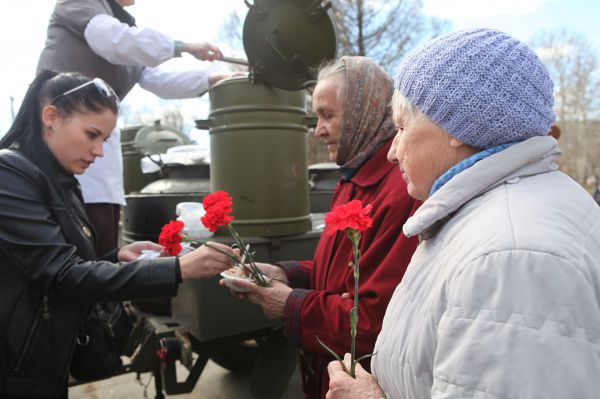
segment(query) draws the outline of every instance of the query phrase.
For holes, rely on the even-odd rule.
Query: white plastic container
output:
[[[205,211],[202,204],[197,202],[181,202],[176,205],[176,210],[177,220],[181,221],[185,224],[183,231],[185,233],[193,240],[202,240],[213,236],[215,234],[209,231],[201,222],[201,217],[205,215]]]

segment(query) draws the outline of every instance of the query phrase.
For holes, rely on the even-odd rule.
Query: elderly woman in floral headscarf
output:
[[[402,180],[400,171],[387,161],[386,157],[396,131],[391,117],[390,102],[393,91],[393,80],[370,59],[363,57],[344,57],[320,70],[313,96],[313,108],[319,118],[314,134],[325,142],[331,160],[340,165],[343,176],[333,196],[332,207],[359,199],[364,206],[372,204],[373,227],[363,232],[360,244],[361,251],[357,356],[371,353],[382,322],[384,312],[395,287],[401,279],[417,244],[416,238],[408,239],[402,232],[403,224],[416,208],[417,202],[408,196],[406,184]],[[286,283],[275,283],[267,288],[246,284],[249,299],[260,304],[268,317],[283,318],[286,335],[307,354],[304,366],[306,381],[305,388],[306,398],[322,398],[327,390],[328,382],[326,366],[332,358],[318,342],[317,337],[339,354],[350,350],[350,333],[349,312],[353,305],[354,283],[352,268],[347,266],[352,259],[352,244],[341,231],[334,235],[322,234],[313,260],[284,262],[279,265],[260,265],[268,275]]]

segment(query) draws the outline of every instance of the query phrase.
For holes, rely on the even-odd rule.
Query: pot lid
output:
[[[173,127],[162,125],[158,119],[153,126],[147,126],[141,129],[136,133],[134,145],[137,150],[143,154],[159,154],[166,153],[168,149],[172,147],[191,143],[191,140],[183,133]]]
[[[337,51],[337,36],[332,19],[328,11],[332,3],[322,4],[322,0],[254,0],[252,5],[249,0],[244,0],[249,9],[244,23],[243,32],[243,43],[250,67],[250,77],[253,83],[259,81],[275,87],[287,90],[301,90],[307,81],[314,80],[313,70],[323,62],[335,58]]]

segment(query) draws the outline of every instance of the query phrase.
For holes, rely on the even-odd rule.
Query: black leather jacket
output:
[[[102,301],[176,295],[178,283],[176,258],[165,258],[116,264],[116,250],[102,260],[97,260],[93,249],[94,232],[85,215],[77,180],[62,168],[45,145],[35,157],[20,154],[12,150],[0,150],[0,397],[19,395],[39,397],[56,397],[65,393],[68,369],[78,331],[88,304]]]

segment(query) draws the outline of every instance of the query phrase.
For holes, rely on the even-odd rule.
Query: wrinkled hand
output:
[[[256,267],[267,277],[267,281],[270,282],[274,280],[282,283],[288,285],[287,276],[285,272],[281,267],[266,263],[255,262]],[[231,293],[236,296],[240,299],[248,299],[249,301],[248,295],[244,292],[230,290]],[[226,287],[225,281],[220,279],[220,285]]]
[[[268,280],[276,280],[287,285],[287,277],[285,271],[281,267],[266,263],[256,262],[256,266],[268,277]]]
[[[235,292],[238,297],[247,299],[261,306],[266,317],[271,319],[282,318],[283,316],[285,304],[292,290],[290,287],[280,282],[273,280],[268,287],[262,287],[250,281],[238,280],[230,281],[230,283],[241,289],[248,290],[244,293]],[[268,266],[277,267],[271,265],[263,264],[256,265],[264,271],[261,266]],[[224,285],[224,281],[222,279],[219,284]]]
[[[365,371],[363,367],[358,363],[356,366],[356,378],[353,378],[343,370],[343,368],[338,360],[329,363],[328,367],[328,371],[330,379],[329,386],[329,390],[326,395],[326,399],[374,399],[385,398],[385,395],[379,386],[376,380],[372,375]],[[347,353],[344,357],[344,363],[347,370],[350,370],[351,355]]]
[[[218,59],[222,59],[223,55],[220,49],[216,46],[206,42],[200,43],[184,43],[182,50],[191,54],[196,58],[200,60],[204,60],[211,61]]]
[[[223,271],[232,267],[234,263],[233,259],[225,254],[213,249],[206,245],[203,245],[193,251],[180,257],[180,267],[183,280],[211,277],[216,275]],[[239,250],[235,250],[226,245],[214,242],[208,242],[209,245],[219,249],[239,259]]]
[[[130,244],[124,246],[120,248],[117,254],[117,259],[122,262],[130,262],[135,260],[142,254],[142,250],[151,250],[160,252],[164,248],[160,245],[150,241],[137,241]]]

